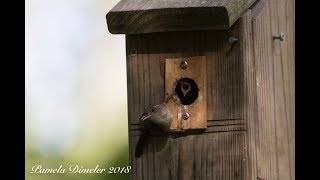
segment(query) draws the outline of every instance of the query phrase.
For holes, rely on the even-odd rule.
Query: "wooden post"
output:
[[[126,34],[129,132],[129,161],[131,166],[130,179],[135,180],[151,179],[166,180],[210,179],[225,180],[294,180],[294,42],[294,0],[288,0],[229,0],[207,1],[172,0],[160,1],[132,0],[128,1],[122,0],[107,14],[108,29],[111,33],[120,34]],[[139,159],[134,156],[135,147],[141,132],[139,124],[139,118],[145,108],[164,100],[166,79],[166,59],[190,58],[188,57],[204,57],[207,71],[206,83],[206,128],[201,130],[194,129],[186,132],[176,132],[174,137],[165,135],[152,137],[147,143],[143,154]],[[284,42],[272,37],[280,32],[285,34]],[[230,42],[231,37],[238,40]]]

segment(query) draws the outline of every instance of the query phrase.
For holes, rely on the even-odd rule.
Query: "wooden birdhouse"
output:
[[[294,180],[294,0],[288,0],[121,0],[106,16],[109,31],[113,34],[126,34],[126,44],[129,142],[129,161],[131,166],[130,179],[136,180],[149,179],[170,180],[179,179],[183,180],[198,179],[237,180]],[[173,94],[173,98],[168,102],[168,106],[173,115],[173,121],[170,128],[170,133],[152,137],[144,148],[144,153],[139,159],[134,156],[135,146],[141,133],[139,119],[145,108],[161,102],[169,94]]]

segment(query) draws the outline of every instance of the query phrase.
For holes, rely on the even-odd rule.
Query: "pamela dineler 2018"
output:
[[[67,167],[62,166],[64,165],[60,165],[60,166],[55,168],[51,168],[45,167],[41,165],[34,165],[31,169],[30,173],[45,174],[50,174],[69,173],[84,173],[82,174],[89,173],[129,173],[131,169],[131,166],[117,167],[111,167],[105,168],[99,166],[101,165],[97,165],[94,167],[85,167],[78,165],[71,165]]]

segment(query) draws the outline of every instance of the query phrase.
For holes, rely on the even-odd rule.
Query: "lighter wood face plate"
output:
[[[203,129],[207,128],[207,75],[206,56],[199,56],[195,57],[179,58],[165,59],[165,91],[168,95],[174,93],[173,98],[168,102],[168,106],[170,110],[173,115],[173,121],[170,128],[171,131],[181,131],[189,129]],[[175,90],[177,86],[182,89],[184,95],[189,92],[189,89],[194,88],[184,84],[179,83],[182,78],[188,78],[194,80],[199,89],[197,98],[194,102],[189,105],[184,105]],[[187,62],[187,68],[182,68],[181,64],[183,61]],[[188,119],[184,119],[183,117],[186,112],[189,116]]]

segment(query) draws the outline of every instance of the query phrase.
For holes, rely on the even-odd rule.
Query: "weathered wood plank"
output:
[[[245,136],[244,132],[229,132],[227,133],[219,133],[211,134],[193,135],[177,138],[153,137],[149,141],[147,146],[145,149],[145,154],[138,159],[133,159],[134,163],[132,167],[134,171],[130,174],[130,179],[148,179],[163,180],[167,179],[174,180],[191,180],[217,179],[234,180],[238,179],[242,180],[246,180],[244,172],[245,170],[245,153],[243,145]],[[134,144],[138,141],[138,136],[131,137]]]
[[[166,59],[165,70],[165,88],[166,94],[173,94],[173,98],[167,103],[168,107],[173,115],[170,130],[174,130],[176,131],[190,129],[205,129],[207,126],[207,65],[205,56],[199,56],[195,57],[179,58],[170,59]],[[188,105],[183,105],[175,92],[175,87],[177,84],[177,80],[182,78],[189,78],[195,81],[198,89],[198,96],[192,104]],[[187,68],[183,70],[180,66],[182,61],[187,62]],[[189,113],[189,118],[185,120],[182,117],[184,113]]]
[[[131,179],[182,179],[188,177],[192,179],[245,179],[255,180],[259,178],[267,180],[294,180],[294,57],[294,2],[289,0],[279,2],[267,1],[264,8],[253,17],[249,11],[243,15],[237,23],[226,31],[171,32],[133,35],[127,35],[128,94],[130,159],[133,169]],[[208,120],[208,128],[202,132],[183,133],[177,137],[170,136],[152,137],[146,148],[147,155],[138,159],[134,158],[133,150],[140,132],[138,125],[138,119],[144,108],[163,100],[164,96],[164,59],[169,58],[191,57],[189,56],[206,56],[208,71]],[[231,151],[236,154],[241,153],[243,163],[240,169],[234,170],[239,164],[240,156],[229,154],[225,154],[221,151]],[[284,32],[286,36],[284,41],[273,40],[272,36],[279,32]],[[227,134],[237,134],[243,139],[239,142],[234,138],[226,138]],[[239,37],[239,42],[232,44],[228,43],[229,36]],[[232,160],[221,160],[229,157]],[[292,20],[285,17],[293,17]]]
[[[256,19],[256,18],[261,12],[265,6],[265,5],[267,1],[268,0],[256,0],[258,1],[254,1],[256,2],[250,7],[252,19]]]
[[[168,58],[175,58],[197,56],[206,56],[208,73],[207,84],[207,94],[208,98],[207,107],[207,119],[213,120],[226,119],[239,119],[243,118],[242,107],[243,109],[243,76],[240,72],[242,71],[242,64],[239,60],[238,44],[232,44],[228,43],[229,36],[233,28],[228,31],[208,31],[186,32],[175,32],[133,35],[127,35],[127,62],[128,84],[129,122],[138,124],[140,116],[145,108],[157,103],[163,100],[165,96],[164,86],[164,61]]]
[[[228,179],[232,180],[239,179],[246,180],[245,139],[246,126],[244,116],[244,102],[243,65],[239,57],[239,43],[229,43],[228,38],[233,35],[237,38],[238,26],[235,25],[226,31],[207,31],[152,33],[148,34],[126,35],[127,40],[128,94],[128,101],[130,161],[133,167],[131,179],[221,179]],[[152,137],[143,151],[147,154],[137,159],[134,155],[134,149],[140,134],[138,119],[144,108],[162,101],[165,96],[165,76],[165,59],[172,58],[194,57],[195,56],[205,56],[207,61],[206,65],[208,70],[207,87],[207,100],[209,127],[204,131],[190,132],[175,134],[169,134],[169,138],[164,135],[160,137]]]
[[[258,134],[256,141],[257,159],[257,176],[263,179],[281,179],[290,180],[294,179],[294,2],[289,0],[276,1],[272,0],[266,2],[265,7],[253,22],[254,51],[256,67],[257,89],[257,101],[259,106],[258,111],[258,122],[255,128]],[[282,32],[285,34],[285,40],[281,42],[278,40],[273,40],[272,36]]]
[[[281,41],[277,40],[273,41],[273,55],[274,77],[275,107],[276,111],[274,112],[275,116],[276,132],[276,142],[278,177],[278,179],[290,180],[294,179],[294,125],[294,60],[294,1],[288,0],[277,1],[271,0],[270,3],[270,7],[272,15],[272,26],[276,28],[273,34],[281,32],[285,34],[285,40]]]
[[[257,110],[258,106],[256,96],[257,96],[256,87],[257,86],[256,81],[256,71],[253,53],[254,52],[253,47],[252,24],[252,17],[251,10],[248,10],[239,20],[239,31],[240,35],[239,40],[241,44],[240,47],[240,60],[243,61],[244,81],[244,98],[245,96],[244,103],[244,108],[246,123],[247,130],[245,146],[247,152],[246,157],[247,161],[247,172],[246,170],[248,180],[256,180],[257,178],[256,159],[257,161],[256,154],[256,140],[258,129],[257,125],[258,121],[257,116]]]
[[[176,31],[203,30],[214,30],[227,29],[232,26],[235,21],[256,1],[254,0],[121,0],[106,16],[109,31],[114,34],[133,34],[157,32]]]
[[[277,179],[277,168],[276,145],[276,130],[274,114],[275,109],[274,94],[274,86],[273,82],[274,78],[273,73],[272,46],[273,41],[272,36],[272,27],[270,26],[271,20],[271,14],[269,5],[269,1],[265,7],[260,14],[253,23],[254,49],[256,69],[257,96],[258,112],[258,122],[256,127],[257,131],[256,147],[257,153],[257,177],[264,179],[268,179],[273,180]]]
[[[200,129],[194,130],[187,130],[178,132],[160,133],[156,135],[152,135],[155,137],[161,137],[161,136],[165,137],[176,138],[191,135],[199,135],[207,133],[213,133],[230,132],[241,131],[243,132],[247,130],[246,126],[243,124],[233,124],[229,125],[211,126],[205,129],[199,130]],[[139,136],[142,134],[141,129],[133,127],[131,127],[129,131],[130,131],[130,136]]]

